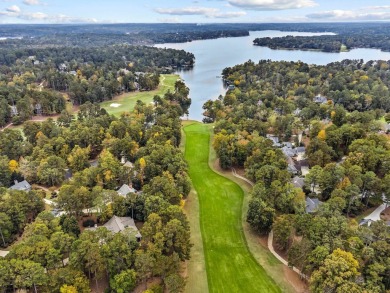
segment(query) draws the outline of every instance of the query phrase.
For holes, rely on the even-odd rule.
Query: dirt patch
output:
[[[308,286],[308,284],[303,280],[302,280],[300,276],[290,268],[286,266],[283,266],[283,273],[285,278],[294,288],[297,293],[303,293],[310,292]]]
[[[264,235],[266,236],[259,236],[255,237],[257,238],[259,243],[264,247],[268,249],[268,236]]]
[[[145,282],[140,283],[132,292],[135,293],[141,293],[150,288],[156,285],[161,285],[162,283],[162,279],[157,277],[154,277]]]
[[[92,293],[104,293],[105,289],[109,287],[109,281],[107,276],[105,275],[103,275],[100,279],[96,281],[95,279],[91,279],[90,282],[90,288]]]

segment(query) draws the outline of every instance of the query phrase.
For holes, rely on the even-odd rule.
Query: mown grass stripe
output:
[[[199,123],[195,123],[185,127],[186,140],[185,157],[189,165],[189,174],[199,197],[200,211],[200,222],[206,265],[208,283],[210,292],[282,292],[276,283],[268,276],[266,272],[256,261],[248,249],[242,226],[242,208],[244,193],[240,186],[210,169],[208,162],[209,156],[210,126]]]

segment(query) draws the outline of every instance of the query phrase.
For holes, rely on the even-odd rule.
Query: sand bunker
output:
[[[109,107],[113,107],[116,108],[122,105],[117,103],[113,103],[109,105],[111,106]]]

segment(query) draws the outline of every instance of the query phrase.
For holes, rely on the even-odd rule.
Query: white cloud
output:
[[[204,16],[208,18],[233,18],[240,17],[246,15],[246,12],[242,11],[235,11],[221,12],[219,9],[206,7],[186,7],[184,8],[158,8],[154,9],[154,11],[160,14],[175,15],[182,15],[180,16],[187,15],[185,16],[194,15],[199,15]]]
[[[20,13],[21,10],[20,9],[17,5],[13,5],[9,7],[5,10],[10,13],[14,13],[16,14]]]
[[[228,0],[228,3],[234,6],[246,9],[267,11],[276,10],[296,9],[309,7],[313,7],[319,5],[315,1],[311,0]]]
[[[30,12],[22,11],[18,6],[14,5],[9,7],[4,11],[0,11],[0,17],[6,17],[15,18],[23,20],[27,20],[35,22],[44,23],[95,23],[98,21],[93,18],[87,18],[73,17],[61,14],[57,15],[50,15],[40,12]],[[3,22],[0,18],[0,22]]]
[[[358,21],[379,20],[390,20],[390,12],[384,12],[368,11],[364,12],[356,10],[357,11],[351,10],[331,10],[329,11],[325,11],[309,14],[306,16],[310,19],[320,20],[335,21]]]
[[[24,0],[23,3],[23,4],[31,6],[32,5],[41,5],[42,3],[38,0]]]
[[[184,8],[156,8],[155,11],[160,14],[177,15],[211,15],[218,12],[218,9],[214,8],[200,7],[188,7]]]

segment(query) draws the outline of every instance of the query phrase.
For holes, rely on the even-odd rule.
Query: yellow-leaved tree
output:
[[[143,187],[144,171],[144,170],[146,166],[146,162],[144,158],[142,158],[144,157],[140,158],[139,162],[140,170],[140,178],[141,184]]]
[[[11,172],[11,173],[15,172],[18,168],[19,165],[17,161],[15,160],[10,160],[9,163],[9,169]]]
[[[323,129],[319,131],[318,136],[319,139],[324,140],[326,139],[326,131]]]

